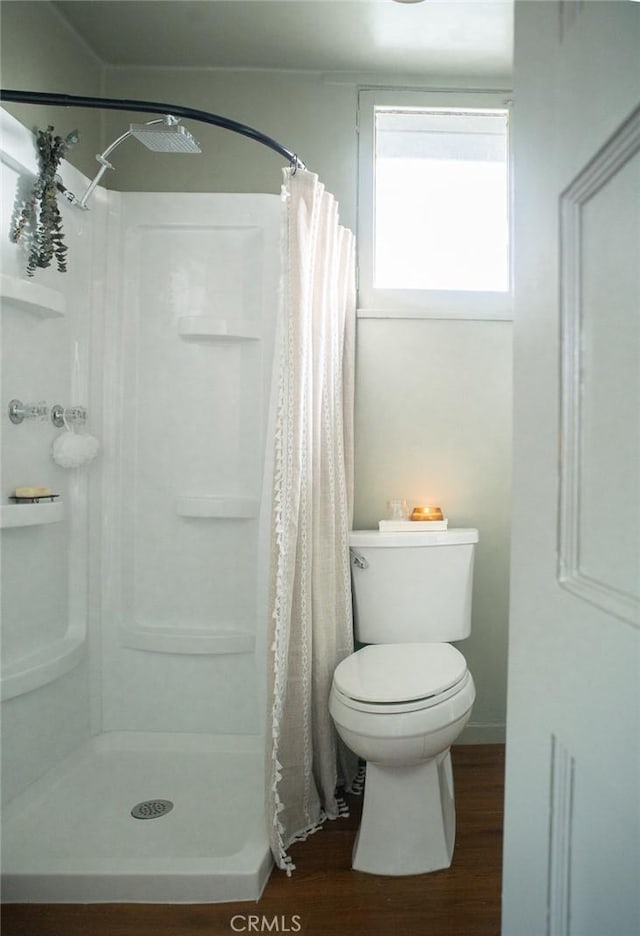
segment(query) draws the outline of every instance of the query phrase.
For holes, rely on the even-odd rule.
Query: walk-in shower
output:
[[[63,276],[50,269],[27,281],[20,246],[2,240],[3,368],[2,402],[3,752],[3,897],[9,901],[216,901],[258,898],[272,864],[264,825],[267,573],[270,514],[270,397],[280,258],[281,206],[279,195],[117,193],[98,186],[93,190],[90,213],[61,204],[73,262]],[[8,404],[17,398],[86,409],[88,431],[101,439],[101,456],[83,469],[66,470],[50,460],[50,447],[59,431],[50,420],[9,421]],[[5,231],[18,182],[36,171],[31,133],[2,111],[2,178]],[[48,485],[59,496],[53,504],[8,504],[7,493],[24,483]],[[69,166],[62,167],[62,183],[72,191],[85,191],[89,180]],[[149,822],[131,815],[137,805],[171,802]]]

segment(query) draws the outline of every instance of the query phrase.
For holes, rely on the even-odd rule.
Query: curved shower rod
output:
[[[102,98],[53,93],[1,89],[0,100],[18,103],[37,104],[44,104],[67,107],[71,106],[100,109],[150,113],[167,114],[199,121],[223,128],[247,137],[277,152],[287,160],[294,171],[306,167],[296,154],[286,148],[272,138],[251,127],[225,117],[193,108],[170,104],[137,100]]]

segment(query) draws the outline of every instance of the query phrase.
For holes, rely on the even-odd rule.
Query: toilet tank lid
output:
[[[396,547],[405,548],[413,546],[436,546],[470,544],[478,543],[479,537],[478,529],[466,528],[454,528],[439,532],[383,532],[376,530],[352,530],[349,535],[349,545],[355,548],[392,548]]]

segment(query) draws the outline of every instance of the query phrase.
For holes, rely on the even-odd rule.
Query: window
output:
[[[415,92],[383,93],[361,92],[360,129],[359,254],[361,315],[406,315],[421,317],[510,318],[508,109],[505,102],[492,95],[428,96]]]

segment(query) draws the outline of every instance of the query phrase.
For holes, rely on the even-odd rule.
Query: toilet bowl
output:
[[[475,697],[474,683],[462,653],[447,643],[420,644],[408,643],[366,646],[341,662],[335,670],[330,699],[330,710],[337,732],[348,747],[367,762],[365,794],[361,824],[353,855],[353,869],[387,875],[419,874],[450,867],[455,837],[455,810],[449,749],[467,723]]]

